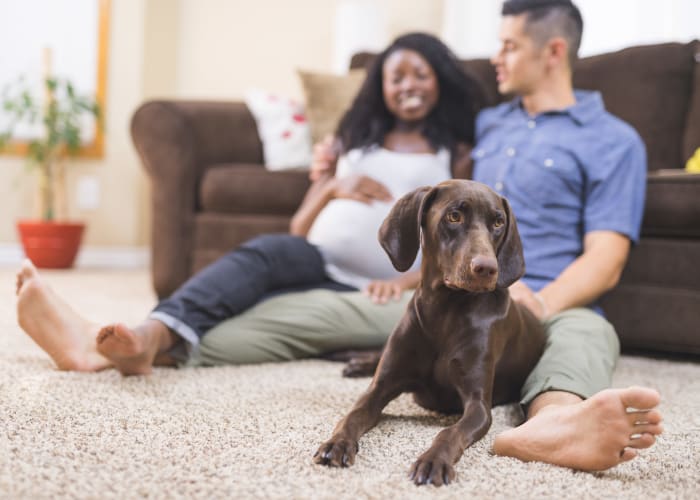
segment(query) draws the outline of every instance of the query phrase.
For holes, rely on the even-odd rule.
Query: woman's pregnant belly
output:
[[[344,199],[336,199],[328,203],[315,220],[308,235],[308,240],[317,246],[326,260],[326,264],[335,266],[341,270],[370,279],[391,279],[399,274],[393,267],[389,258],[381,247],[378,240],[378,231],[384,219],[391,209],[393,202],[388,203],[375,201],[370,204]]]

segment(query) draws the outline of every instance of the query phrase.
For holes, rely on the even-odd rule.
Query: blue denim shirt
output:
[[[531,116],[523,109],[520,98],[482,111],[477,119],[477,144],[472,153],[475,162],[474,179],[490,186],[508,199],[516,217],[525,255],[526,272],[523,281],[536,292],[553,280],[583,252],[583,240],[586,233],[598,230],[614,231],[627,236],[633,243],[638,241],[643,212],[647,168],[644,144],[634,128],[605,111],[601,95],[597,92],[575,91],[576,103],[568,109]]]

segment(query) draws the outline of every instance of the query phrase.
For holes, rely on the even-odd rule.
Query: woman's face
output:
[[[385,60],[382,68],[383,86],[383,95],[385,103],[390,112],[396,116],[399,121],[410,122],[423,121],[439,101],[439,86],[436,74],[427,60],[417,52],[409,49],[399,49],[392,52]]]

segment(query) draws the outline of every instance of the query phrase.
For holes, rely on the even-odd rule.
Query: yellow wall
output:
[[[257,87],[292,97],[300,97],[301,93],[296,74],[298,68],[331,71],[333,54],[333,30],[336,9],[342,0],[112,0],[107,88],[105,156],[102,160],[72,161],[68,169],[69,216],[88,222],[85,246],[146,246],[150,235],[148,183],[142,171],[129,134],[129,122],[134,110],[146,99],[157,97],[175,98],[240,99],[248,88]],[[0,245],[17,242],[14,225],[16,218],[32,216],[34,186],[32,177],[24,174],[21,159],[2,156],[0,160]],[[421,30],[439,33],[442,13],[442,0],[375,0],[387,14],[387,34],[390,38],[405,30]],[[94,211],[79,211],[74,199],[77,180],[84,175],[97,177],[100,188],[100,206]]]

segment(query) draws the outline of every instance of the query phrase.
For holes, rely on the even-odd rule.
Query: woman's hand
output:
[[[342,198],[356,200],[368,204],[375,200],[380,201],[391,201],[393,198],[387,187],[372,178],[362,175],[357,174],[341,178],[343,179],[334,178],[329,186],[332,198]]]
[[[310,180],[314,181],[318,180],[325,175],[334,175],[338,156],[338,143],[334,136],[329,134],[322,140],[313,146],[313,155],[309,175]]]
[[[418,284],[420,280],[420,271],[410,271],[392,280],[380,280],[372,281],[363,292],[375,303],[378,304],[384,304],[391,300],[399,300],[405,290],[415,288]]]

